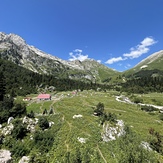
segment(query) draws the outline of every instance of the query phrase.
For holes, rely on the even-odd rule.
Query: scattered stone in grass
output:
[[[77,118],[81,118],[84,117],[80,114],[76,114],[78,115],[74,115],[73,118],[73,119]]]
[[[14,118],[13,117],[9,117],[7,123],[8,124],[10,124]]]
[[[160,124],[161,122],[162,121],[156,120],[155,121]]]
[[[141,144],[141,146],[145,149],[149,151],[152,151],[152,149],[149,144],[149,143],[142,141]]]
[[[30,159],[28,156],[23,156],[19,161],[19,163],[29,163]]]
[[[1,135],[6,135],[4,136],[9,135],[11,134],[13,129],[14,129],[14,127],[12,123],[10,123],[10,124],[3,128],[1,133],[3,134]]]
[[[84,138],[78,138],[80,137],[77,138],[80,143],[86,143],[86,139]]]
[[[30,135],[30,140],[33,140],[33,135]]]
[[[49,126],[50,128],[53,124],[54,126],[54,122],[52,121],[49,122]]]

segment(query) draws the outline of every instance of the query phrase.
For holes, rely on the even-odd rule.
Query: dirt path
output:
[[[43,112],[43,109],[42,108],[44,103],[43,101],[40,107],[40,111],[42,115]]]
[[[104,161],[106,163],[107,163],[107,162],[100,149],[99,150],[99,146],[97,144],[97,149],[100,155]]]
[[[64,142],[67,149],[67,153],[69,150],[69,144],[67,143],[67,139],[68,139],[70,132],[71,134],[72,127],[71,123],[70,123],[67,121],[66,121],[69,127],[69,131],[66,138],[65,142]]]
[[[52,108],[55,115],[56,112],[53,106],[54,104],[55,103],[61,99],[59,98],[54,98],[53,97],[52,102],[50,106],[50,110]]]
[[[116,96],[116,101],[121,102],[127,103],[130,104],[136,104],[136,103],[129,101],[131,100],[127,97],[122,96],[124,97],[121,96]],[[145,106],[143,105],[150,106],[151,106],[158,109],[163,111],[163,106],[160,106],[149,104],[138,103],[138,105]],[[120,98],[123,98],[123,100],[120,100]]]

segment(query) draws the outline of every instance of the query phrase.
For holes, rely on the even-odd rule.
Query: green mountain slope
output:
[[[146,58],[139,63],[134,67],[133,68],[128,70],[123,73],[126,76],[134,76],[140,74],[142,77],[142,75],[146,76],[147,74],[151,76],[157,76],[162,75],[163,69],[163,50],[160,51],[155,53]]]

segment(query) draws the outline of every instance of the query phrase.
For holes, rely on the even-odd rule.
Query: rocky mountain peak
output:
[[[12,34],[7,35],[7,39],[8,39],[14,43],[15,45],[19,46],[23,47],[21,46],[26,46],[26,44],[25,40],[21,37],[15,34],[10,33]]]
[[[1,32],[0,33],[0,41],[4,40],[4,39],[6,35],[5,33]]]
[[[16,49],[17,52],[21,53],[22,57],[25,58],[26,58],[27,55],[29,55],[29,50],[28,46],[25,41],[24,39],[19,36],[15,34],[9,33],[11,34],[6,34],[1,32],[0,35],[0,49],[8,49],[10,51]]]
[[[18,46],[25,46],[26,44],[25,40],[21,37],[15,34],[9,33],[11,34],[6,34],[2,32],[0,32],[0,41],[13,43]]]
[[[90,59],[82,61],[82,62],[78,60],[72,61],[66,61],[42,51],[35,47],[27,44],[25,40],[21,37],[13,33],[7,34],[0,32],[0,57],[11,61],[32,71],[42,74],[51,74],[56,76],[57,77],[61,77],[79,79],[85,79],[94,80],[95,76],[100,81],[104,80],[104,79],[109,77],[107,76],[115,73],[115,72],[107,67],[101,64],[100,64],[96,61]],[[102,77],[99,76],[101,75]]]

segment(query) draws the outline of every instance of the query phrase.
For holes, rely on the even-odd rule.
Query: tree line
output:
[[[161,76],[156,77],[152,77],[148,76],[149,77],[143,77],[128,79],[127,82],[121,84],[122,86],[121,91],[125,92],[136,93],[142,93],[155,92],[159,92],[159,93],[163,92],[163,77]]]
[[[56,91],[65,91],[78,89],[83,90],[87,90],[92,89],[97,90],[97,88],[100,88],[104,90],[109,88],[109,86],[105,84],[100,84],[89,81],[86,82],[78,80],[74,80],[66,78],[57,78],[57,77],[53,75],[39,74],[17,65],[9,61],[2,59],[0,59],[0,77],[1,75],[0,82],[0,92],[4,91],[1,89],[5,89],[6,94],[10,94],[13,97],[20,95],[23,96],[33,93],[37,93],[38,88],[40,87],[44,88],[46,86],[54,86]],[[1,97],[1,92],[0,95]]]

